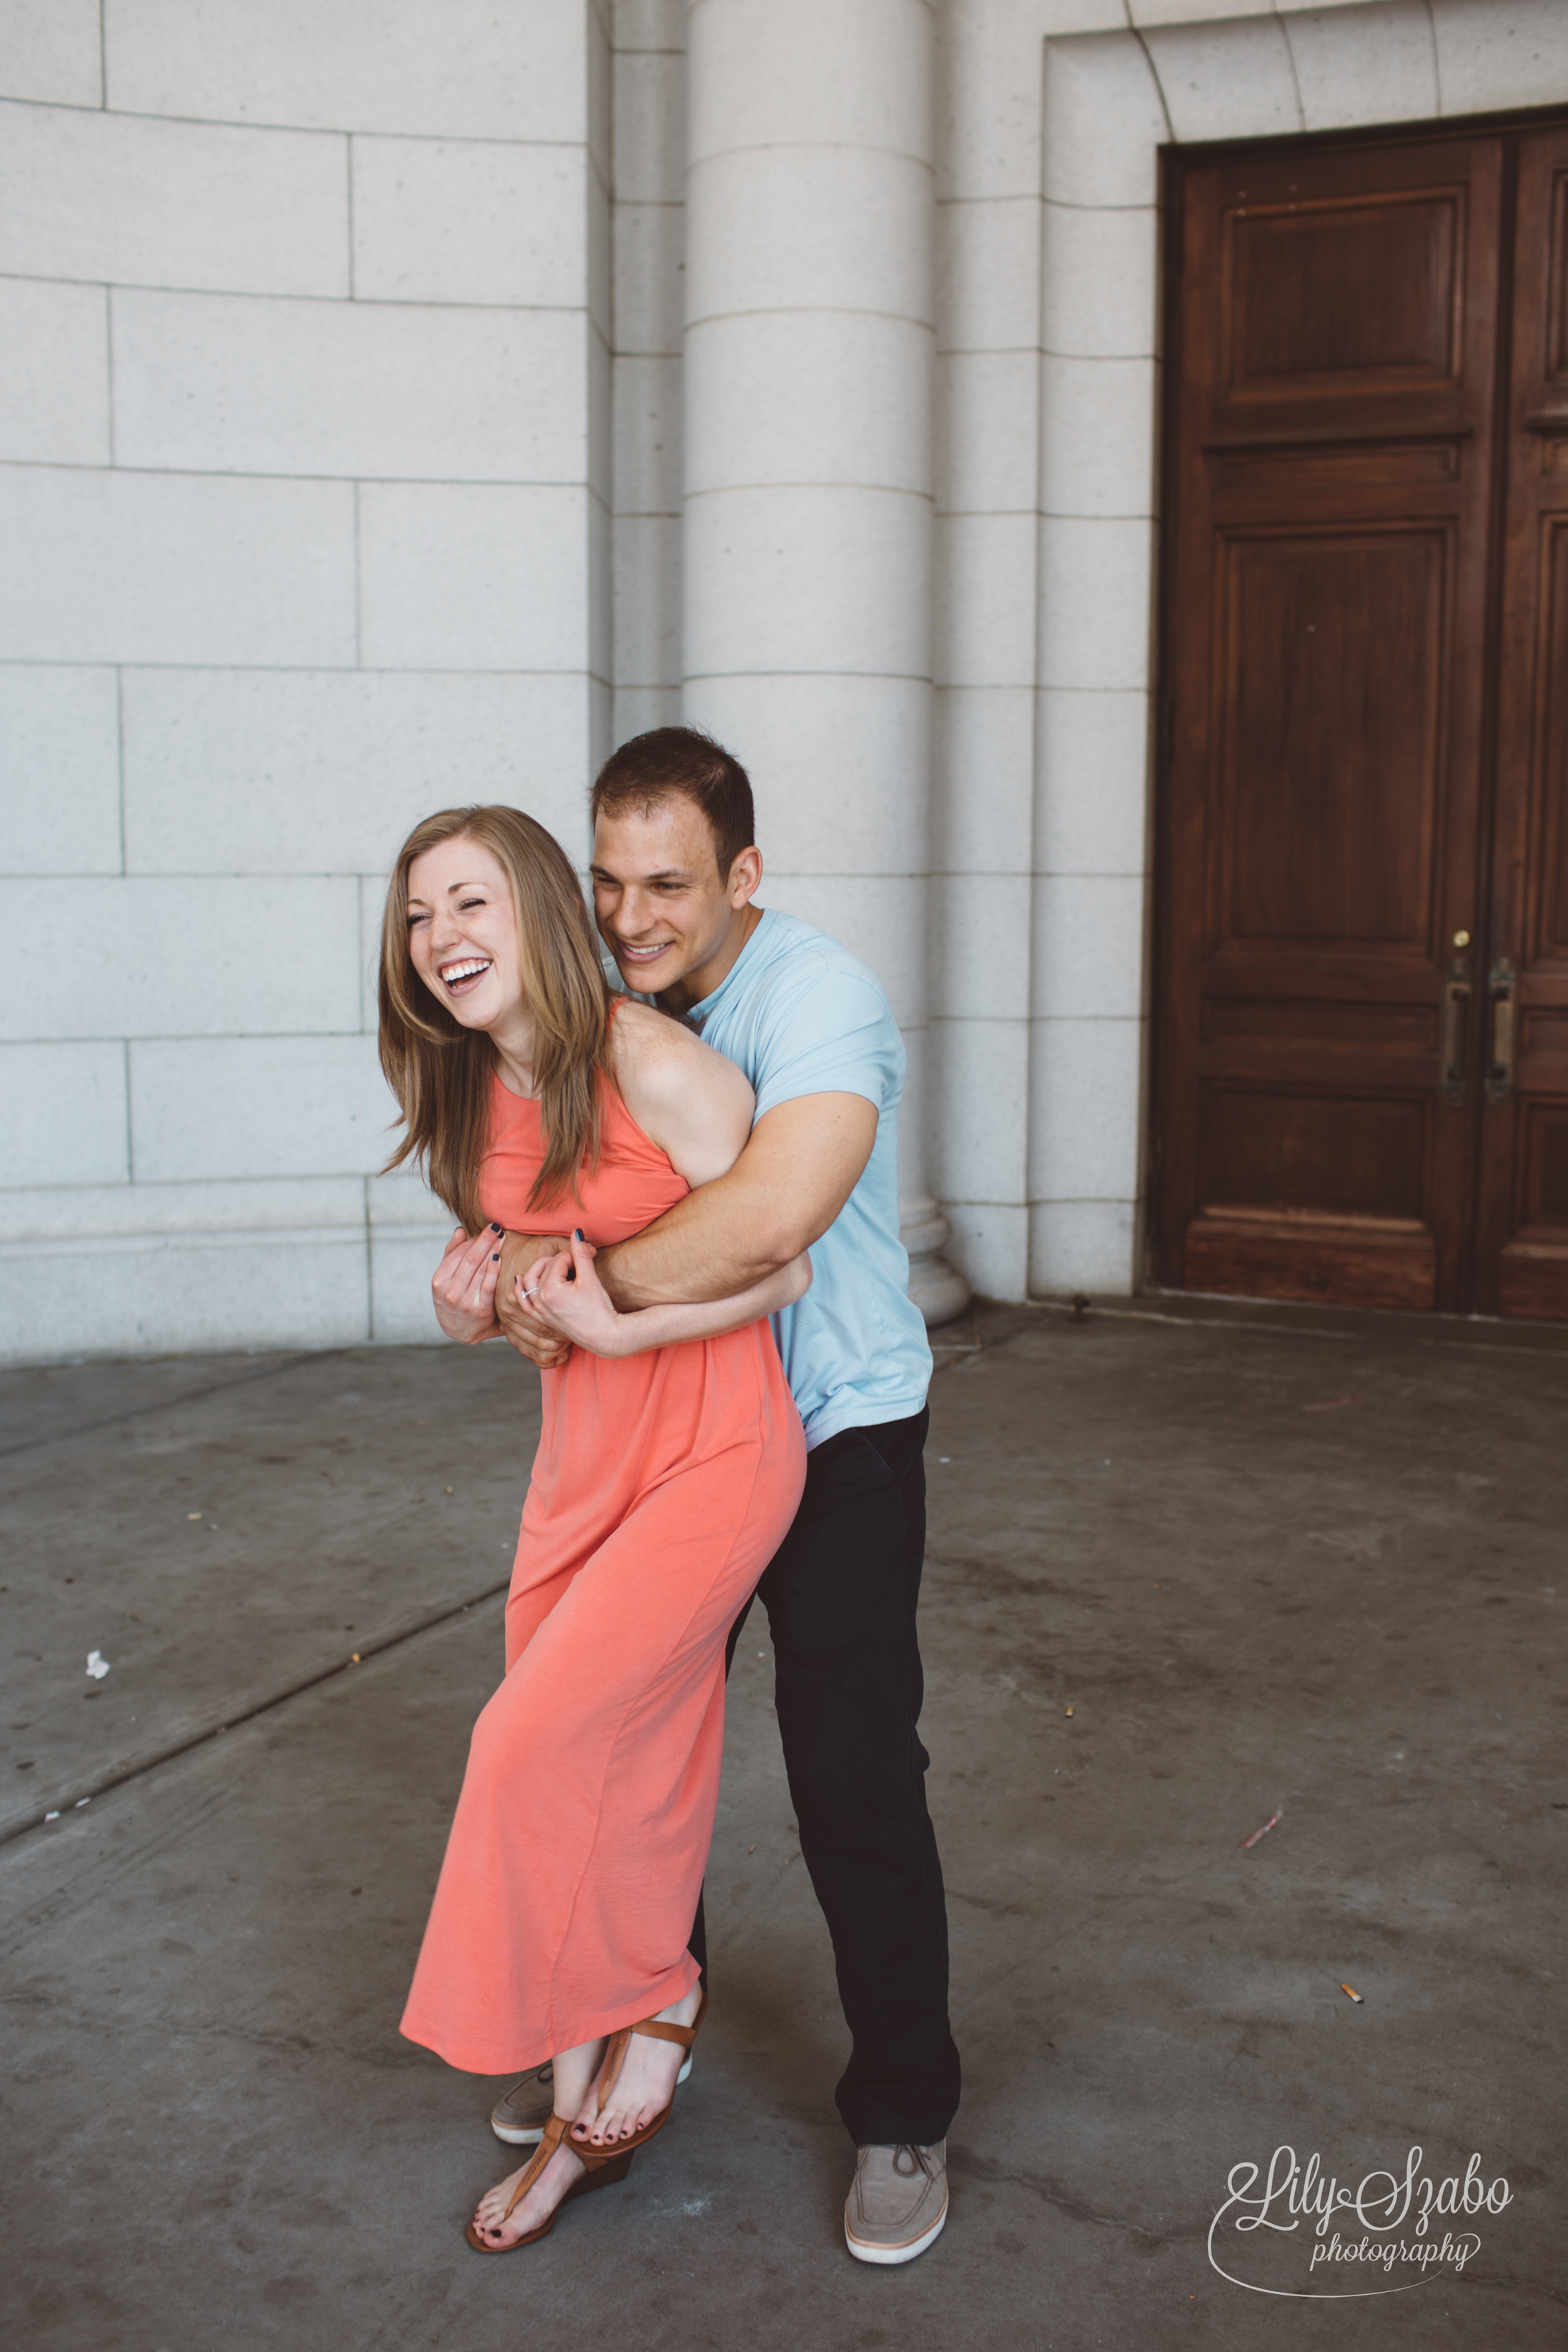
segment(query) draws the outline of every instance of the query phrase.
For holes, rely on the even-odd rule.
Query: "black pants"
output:
[[[836,2095],[842,2118],[856,2144],[930,2143],[943,2138],[959,2101],[960,2063],[948,2022],[948,1946],[943,1884],[922,1780],[929,1759],[917,1731],[924,1688],[915,1623],[925,1536],[924,1445],[930,1415],[841,1432],[809,1453],[804,1497],[794,1523],[757,1588],[769,1617],[775,1658],[775,1705],[804,1857],[832,1937],[839,1993],[854,2047]],[[706,1968],[705,1924],[700,1901],[690,1949]],[[730,1661],[751,1604],[730,1635]]]

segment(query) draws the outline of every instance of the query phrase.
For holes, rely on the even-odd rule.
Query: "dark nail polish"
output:
[[[492,1221],[491,1226],[491,1230],[499,1234],[504,1234],[504,1227],[500,1224]]]
[[[491,1253],[491,1263],[500,1263],[500,1253]]]
[[[574,1229],[574,1238],[580,1243],[585,1242],[585,1236],[582,1227]]]

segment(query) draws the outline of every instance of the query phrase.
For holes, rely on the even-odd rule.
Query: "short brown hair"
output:
[[[411,1158],[470,1235],[487,1221],[479,1196],[480,1170],[489,1138],[494,1047],[486,1033],[464,1028],[415,971],[408,943],[407,878],[414,860],[442,841],[467,837],[491,852],[509,877],[516,918],[520,972],[535,1033],[534,1067],[547,1150],[527,1205],[535,1210],[572,1191],[582,1165],[597,1163],[600,1140],[600,1080],[614,1084],[608,1048],[611,996],[576,876],[554,837],[524,812],[495,803],[443,810],[416,825],[397,855],[384,907],[379,988],[379,1057],[407,1130],[386,1165],[389,1171]]]
[[[603,766],[592,788],[591,818],[618,816],[635,809],[642,813],[671,795],[687,798],[702,812],[712,834],[719,873],[726,880],[738,855],[755,842],[753,794],[746,771],[726,749],[700,730],[671,725],[647,732],[625,742]]]

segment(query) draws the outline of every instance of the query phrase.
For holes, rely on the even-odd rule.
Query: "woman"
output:
[[[415,828],[399,855],[384,912],[380,993],[382,1062],[408,1129],[392,1165],[414,1156],[460,1222],[437,1278],[463,1339],[490,1337],[501,1231],[572,1236],[566,1251],[541,1257],[519,1282],[573,1345],[563,1368],[543,1375],[543,1422],[508,1599],[505,1680],[481,1714],[402,2030],[461,2068],[491,2074],[553,2063],[554,2112],[532,2160],[483,2197],[466,2234],[479,2252],[501,2252],[543,2235],[563,2199],[623,2176],[636,2148],[667,2120],[677,2071],[700,2021],[699,1968],[686,1947],[710,1840],[721,1764],[725,1635],[791,1521],[804,1485],[804,1438],[765,1318],[808,1287],[808,1260],[726,1301],[617,1314],[593,1269],[595,1247],[626,1236],[731,1165],[747,1139],[754,1101],[740,1070],[664,1015],[610,994],[575,877],[552,836],[520,811],[494,806],[443,812]]]

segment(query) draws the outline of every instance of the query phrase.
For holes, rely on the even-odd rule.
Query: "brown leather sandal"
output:
[[[633,2034],[667,2041],[690,2052],[710,2004],[704,1989],[696,2019],[688,2027],[649,2018],[617,2031],[609,2040],[601,2070],[602,2082],[597,2112],[602,2114],[620,2073]],[[649,2123],[616,2143],[614,2150],[593,2151],[600,2159],[612,2153],[631,2153],[662,2129],[673,2111],[673,2092],[670,2100]],[[590,2144],[573,2136],[566,2143],[575,2153],[587,2159]]]
[[[585,2168],[584,2174],[571,2186],[546,2221],[539,2227],[501,2246],[489,2244],[469,2220],[464,2234],[472,2249],[485,2254],[504,2254],[548,2235],[565,2203],[592,2190],[625,2179],[636,2149],[623,2145],[604,2152],[583,2147],[565,2138],[572,2119],[552,2113],[531,2160],[520,2179],[502,2218],[503,2222],[534,2184],[557,2149],[565,2144]]]

